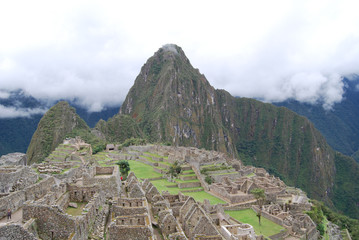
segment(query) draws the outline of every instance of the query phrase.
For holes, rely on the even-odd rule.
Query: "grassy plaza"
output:
[[[255,212],[251,209],[244,209],[246,210],[232,211],[225,211],[226,214],[228,214],[235,219],[243,223],[247,223],[253,226],[254,229],[257,235],[262,235],[266,237],[272,236],[272,235],[280,233],[280,231],[286,229],[281,226],[267,219],[262,216],[261,219],[261,225],[259,225],[258,218]]]

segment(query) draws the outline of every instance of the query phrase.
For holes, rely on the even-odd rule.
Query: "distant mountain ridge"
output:
[[[345,83],[343,99],[340,103],[336,103],[331,110],[326,110],[319,104],[314,104],[302,103],[292,100],[282,102],[274,103],[275,105],[287,107],[297,113],[306,117],[313,122],[315,126],[325,137],[330,145],[336,150],[344,154],[354,157],[359,163],[359,92],[357,87],[359,83],[359,76],[356,76],[351,79],[344,79],[344,85]]]
[[[4,118],[0,118],[0,156],[8,153],[17,152],[21,152],[26,153],[28,146],[41,118],[42,118],[43,114],[35,114],[28,117]],[[12,107],[26,109],[36,109],[34,108],[44,109],[48,108],[47,104],[36,99],[20,90],[10,92],[9,98],[0,98],[0,105],[8,107]],[[89,127],[93,128],[100,119],[107,120],[118,112],[119,106],[113,107],[109,107],[99,112],[94,112],[90,113],[84,108],[72,103],[69,104],[75,108],[78,115],[85,120]]]

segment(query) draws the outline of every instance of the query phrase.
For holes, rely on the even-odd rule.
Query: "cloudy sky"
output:
[[[107,106],[115,106],[121,104],[145,61],[164,44],[174,43],[182,47],[194,67],[199,68],[215,88],[227,89],[232,95],[258,98],[268,101],[279,101],[291,98],[310,103],[320,102],[328,109],[335,103],[341,101],[343,92],[342,76],[359,73],[359,16],[357,12],[359,4],[355,1],[310,1],[306,0],[260,1],[113,1],[47,1],[13,1],[0,2],[0,98],[4,99],[8,97],[10,91],[21,89],[35,98],[47,101],[62,99],[72,100],[92,111],[98,111]],[[11,112],[24,112],[24,109],[8,108],[0,104],[0,115]],[[30,114],[38,109],[25,111]]]

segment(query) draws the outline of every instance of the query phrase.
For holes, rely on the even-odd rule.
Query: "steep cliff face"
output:
[[[74,130],[82,130],[91,131],[87,125],[76,113],[75,109],[69,106],[69,103],[63,101],[58,103],[46,112],[39,122],[37,129],[34,133],[27,151],[28,161],[30,164],[36,162],[41,162],[62,142],[66,135]]]
[[[252,99],[240,98],[234,99],[227,95],[227,100],[223,102],[222,113],[222,121],[224,126],[228,129],[235,144],[239,156],[245,163],[265,167],[270,172],[279,176],[289,184],[295,186],[305,189],[312,197],[330,202],[328,194],[333,186],[335,172],[334,157],[334,153],[320,133],[316,130],[311,122],[304,118],[285,108],[279,108],[272,105],[260,102]],[[222,91],[222,97],[229,94]]]
[[[169,142],[174,145],[191,146],[202,148],[213,149],[225,152],[235,153],[235,149],[228,132],[222,125],[219,107],[215,89],[211,86],[203,75],[198,70],[193,68],[189,61],[180,47],[173,45],[166,45],[157,52],[147,62],[143,67],[133,86],[130,90],[120,110],[120,114],[126,114],[131,116],[135,120],[146,135],[153,141]]]
[[[245,98],[235,98],[223,90],[215,90],[198,70],[193,68],[181,48],[175,45],[166,45],[160,49],[146,62],[121,107],[119,114],[132,117],[146,136],[152,141],[169,142],[174,145],[192,146],[225,152],[232,156],[240,157],[246,163],[264,167],[272,173],[280,176],[289,184],[303,188],[311,197],[326,201],[329,205],[334,203],[340,210],[346,210],[339,202],[352,206],[352,210],[345,212],[353,217],[358,212],[359,197],[349,192],[355,191],[353,181],[355,174],[359,175],[359,171],[355,169],[347,173],[354,176],[345,179],[349,184],[342,184],[343,177],[337,175],[336,167],[340,161],[337,155],[329,146],[321,134],[317,131],[309,120],[285,108],[276,106]],[[344,191],[338,184],[348,186],[345,191],[347,195],[338,202],[338,191]],[[345,164],[352,161],[341,161]]]

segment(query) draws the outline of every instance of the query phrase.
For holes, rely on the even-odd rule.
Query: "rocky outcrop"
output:
[[[0,166],[3,165],[26,165],[27,163],[27,158],[26,154],[22,153],[9,153],[11,154],[4,155],[0,157]]]

